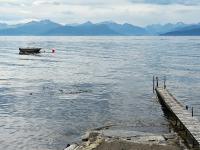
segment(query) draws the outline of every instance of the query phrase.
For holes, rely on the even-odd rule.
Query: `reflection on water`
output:
[[[168,87],[182,103],[195,107],[196,115],[200,110],[199,94],[200,86],[200,65],[199,54],[200,37],[0,37],[0,103],[0,149],[19,150],[34,150],[38,149],[47,150],[63,149],[67,143],[78,140],[80,135],[90,128],[95,128],[109,123],[121,125],[136,130],[158,133],[168,132],[168,123],[164,116],[159,104],[152,92],[152,75],[167,76],[167,83]],[[42,53],[38,56],[32,55],[18,55],[18,47],[32,46],[43,47],[47,53]],[[49,53],[52,48],[56,48],[56,54]]]

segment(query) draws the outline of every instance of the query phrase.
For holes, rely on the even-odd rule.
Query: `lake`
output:
[[[161,81],[165,75],[167,79],[167,87],[181,102],[190,107],[194,107],[194,115],[198,115],[200,111],[200,37],[96,37],[25,37],[0,37],[0,145],[0,149],[9,150],[61,150],[69,143],[79,140],[81,135],[87,130],[109,124],[119,125],[133,130],[156,133],[169,133],[169,124],[155,96],[152,92],[152,79],[153,75],[161,77]],[[38,55],[19,55],[19,47],[26,47],[29,46],[42,47],[42,53]],[[52,48],[56,48],[56,53],[51,53]]]

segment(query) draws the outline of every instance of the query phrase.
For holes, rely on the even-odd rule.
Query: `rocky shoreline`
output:
[[[176,150],[187,149],[184,145],[181,139],[176,133],[172,133],[164,134],[161,135],[143,132],[133,131],[118,128],[106,127],[107,128],[96,129],[89,131],[82,137],[82,141],[79,143],[74,143],[70,145],[69,146],[63,150],[151,150],[149,149],[156,150]]]

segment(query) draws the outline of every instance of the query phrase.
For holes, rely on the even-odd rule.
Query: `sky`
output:
[[[81,23],[88,21],[96,22],[109,21],[114,21],[119,23],[123,23],[127,22],[136,25],[145,26],[150,24],[154,24],[161,23],[159,24],[182,22],[189,23],[196,23],[200,22],[200,0],[0,0],[0,22],[11,24],[33,21],[31,20],[39,20],[48,19],[62,24]]]

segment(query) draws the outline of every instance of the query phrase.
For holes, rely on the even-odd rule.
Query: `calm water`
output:
[[[165,133],[169,130],[167,121],[164,116],[159,104],[152,93],[152,75],[167,76],[167,85],[180,101],[191,106],[195,106],[195,114],[198,115],[200,111],[200,37],[0,37],[0,149],[9,150],[61,150],[69,143],[78,140],[80,136],[88,129],[98,127],[110,123],[124,126],[128,126],[131,130],[135,130],[158,133]],[[52,48],[56,48],[56,53],[42,53],[36,56],[32,56],[18,55],[18,47],[32,46],[43,47],[46,52],[50,52]]]

